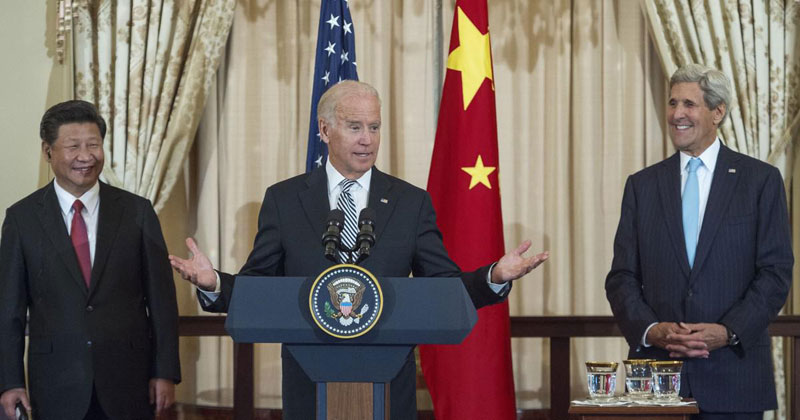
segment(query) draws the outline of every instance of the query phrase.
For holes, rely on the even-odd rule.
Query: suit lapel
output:
[[[40,197],[36,211],[45,235],[53,245],[57,253],[69,272],[70,276],[83,291],[87,292],[85,282],[81,273],[75,252],[67,230],[61,210],[55,190],[52,182],[43,190],[43,194]]]
[[[385,229],[397,203],[396,189],[392,189],[391,179],[385,174],[381,172],[374,166],[370,183],[368,206],[374,210],[376,214],[375,228],[376,242],[378,241]]]
[[[91,275],[90,293],[97,289],[98,285],[101,280],[103,271],[110,251],[114,245],[114,240],[117,235],[119,225],[125,210],[119,201],[119,195],[113,190],[105,184],[100,182],[97,235],[95,247],[95,255]]]
[[[685,242],[683,236],[680,177],[680,157],[677,151],[674,155],[660,164],[658,171],[658,185],[662,208],[673,249],[677,256],[682,270],[685,276],[689,277],[690,272]]]
[[[325,228],[324,223],[330,211],[330,204],[328,196],[327,176],[324,165],[315,169],[306,179],[307,189],[299,192],[299,199],[309,222],[319,238],[321,238]]]
[[[704,214],[703,221],[698,241],[694,267],[690,281],[696,280],[696,273],[701,271],[702,265],[709,252],[724,215],[728,207],[738,180],[738,171],[729,172],[729,169],[735,169],[738,156],[725,146],[721,145]]]

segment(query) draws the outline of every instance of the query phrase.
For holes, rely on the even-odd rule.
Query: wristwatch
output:
[[[725,326],[727,333],[727,345],[730,346],[734,346],[738,345],[740,341],[739,338],[736,333],[733,332],[729,327]]]

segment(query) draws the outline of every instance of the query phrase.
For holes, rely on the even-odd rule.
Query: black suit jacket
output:
[[[165,245],[158,220],[149,201],[131,193],[100,183],[97,236],[90,288],[86,287],[63,219],[54,188],[51,183],[8,208],[3,225],[0,250],[0,391],[25,386],[23,358],[27,310],[29,314],[28,374],[31,401],[37,419],[82,419],[89,405],[93,384],[104,411],[113,419],[140,419],[153,417],[153,411],[149,404],[148,383],[151,378],[162,378],[180,382],[175,289]]]
[[[367,205],[376,212],[375,230],[377,239],[369,256],[361,265],[379,277],[405,277],[411,274],[417,277],[453,277],[460,276],[476,308],[501,301],[506,297],[493,292],[487,283],[488,265],[471,273],[462,273],[457,265],[449,258],[436,224],[435,215],[429,194],[425,191],[373,168]],[[273,185],[267,189],[259,215],[258,231],[251,254],[238,275],[250,276],[315,276],[334,264],[325,258],[321,238],[330,209],[328,195],[327,175],[323,166],[308,174],[304,174]],[[314,418],[314,387],[288,353],[283,351],[283,403],[285,418]],[[414,364],[413,353],[404,369],[391,385],[391,402],[392,418],[416,418]],[[221,273],[221,296],[211,306],[201,298],[205,310],[226,312],[234,284],[234,276]]]
[[[784,184],[777,169],[760,161],[732,151],[723,145],[719,152],[697,246],[694,266],[690,270],[683,237],[679,153],[629,177],[625,188],[620,221],[614,245],[614,260],[606,281],[607,296],[616,319],[630,346],[630,358],[668,359],[668,351],[654,347],[644,348],[640,343],[646,328],[656,322],[722,323],[740,336],[741,344],[734,347],[725,346],[710,353],[709,359],[689,359],[684,362],[681,393],[685,395],[690,391],[702,410],[712,412],[753,412],[776,408],[776,401],[768,326],[785,302],[791,282],[793,259]]]

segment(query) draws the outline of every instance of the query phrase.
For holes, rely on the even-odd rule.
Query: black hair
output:
[[[40,125],[40,138],[47,143],[52,146],[58,137],[58,132],[61,125],[72,123],[96,123],[100,132],[101,138],[105,137],[106,129],[106,125],[105,121],[93,104],[82,100],[69,100],[55,105],[48,109],[43,116]]]

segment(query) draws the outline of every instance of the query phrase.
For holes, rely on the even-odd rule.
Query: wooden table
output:
[[[616,406],[597,406],[579,405],[571,404],[569,408],[569,414],[577,415],[583,420],[623,420],[646,419],[669,420],[690,420],[692,414],[698,414],[699,410],[696,404],[691,405],[671,406],[654,406],[638,405]],[[694,401],[691,399],[685,399],[682,401]]]

